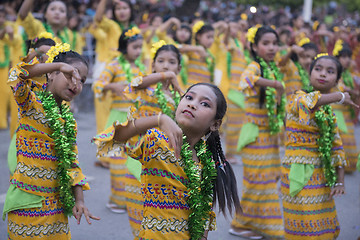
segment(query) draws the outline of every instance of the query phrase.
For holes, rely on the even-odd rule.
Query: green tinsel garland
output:
[[[330,105],[322,105],[319,110],[315,112],[315,120],[320,130],[320,136],[317,142],[319,146],[318,149],[322,163],[324,167],[324,174],[327,181],[328,186],[332,187],[336,183],[337,177],[335,167],[332,166],[331,161],[332,149],[335,133],[335,117],[333,113]]]
[[[181,63],[181,69],[179,74],[181,78],[183,84],[186,86],[188,81],[188,76],[185,61],[183,57],[181,59],[180,65]]]
[[[156,96],[158,100],[158,105],[159,103],[162,113],[163,113],[167,115],[173,119],[175,118],[175,115],[170,106],[168,106],[168,102],[166,98],[162,89],[163,84],[159,82],[155,90],[155,96]],[[175,90],[171,90],[171,93],[175,103],[175,109],[178,105],[180,100],[180,95],[179,93],[174,91]]]
[[[281,100],[279,105],[276,104],[276,92],[275,88],[267,87],[266,90],[266,103],[267,113],[269,121],[270,134],[273,135],[279,133],[283,125],[283,121],[285,117],[285,113],[286,99],[285,94],[282,95]],[[284,84],[282,80],[282,76],[278,69],[276,65],[273,61],[267,64],[263,58],[258,57],[261,66],[263,70],[263,77],[266,79],[278,81]],[[275,75],[275,80],[274,78]],[[276,113],[275,111],[276,108]]]
[[[252,61],[252,57],[251,59],[250,53],[248,49],[244,49],[244,56],[247,63],[248,64],[250,64]]]
[[[78,35],[76,31],[77,30],[72,30],[72,33],[73,37],[72,42],[71,49],[76,50],[77,39],[77,35]]]
[[[204,234],[206,221],[209,219],[209,214],[212,210],[214,183],[217,176],[217,172],[215,168],[215,164],[212,158],[212,154],[209,150],[205,141],[201,139],[195,146],[195,150],[198,158],[203,166],[202,171],[193,160],[193,154],[187,141],[185,136],[183,136],[183,144],[181,150],[181,156],[184,163],[184,171],[188,179],[188,184],[186,184],[189,196],[187,202],[191,211],[188,224],[191,240],[198,240],[202,238]]]
[[[294,62],[297,68],[301,79],[302,85],[302,87],[305,91],[310,92],[314,89],[310,83],[309,75],[300,64],[299,62]]]
[[[65,35],[61,34],[60,34],[61,32],[57,35],[60,39],[62,43],[69,43],[68,29],[65,27],[63,30],[63,31]],[[43,25],[46,31],[50,33],[55,37],[56,36],[52,29],[50,25],[44,22]],[[71,47],[73,47],[72,45]]]
[[[4,61],[0,62],[0,68],[4,68],[9,67],[10,61],[10,50],[7,44],[4,44],[4,54],[5,58]]]
[[[125,73],[127,81],[129,84],[134,76],[132,72],[131,65],[128,60],[127,61],[123,54],[122,54],[118,57],[118,61],[122,68],[122,69]],[[146,69],[145,65],[141,63],[141,57],[140,57],[136,59],[134,63],[140,70],[140,72],[145,73]]]
[[[207,50],[208,55],[205,60],[207,65],[208,70],[210,73],[210,81],[213,82],[214,80],[214,76],[215,62],[215,58],[211,52],[207,49],[206,52]]]
[[[354,89],[354,82],[350,72],[347,68],[346,70],[342,72],[342,77],[344,84],[348,87],[352,89]],[[356,117],[356,115],[354,109],[350,106],[348,106],[350,110],[350,114],[352,119],[355,119]]]
[[[36,93],[42,104],[50,127],[53,132],[50,136],[54,141],[55,147],[54,147],[58,160],[58,165],[57,170],[59,185],[60,200],[63,206],[65,215],[70,216],[72,215],[72,210],[75,204],[71,182],[71,178],[69,175],[69,171],[76,159],[76,154],[74,151],[76,140],[75,118],[67,105],[63,105],[59,108],[53,96],[50,92],[45,91]],[[64,123],[60,120],[62,119],[66,122]]]

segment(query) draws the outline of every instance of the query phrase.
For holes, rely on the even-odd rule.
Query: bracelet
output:
[[[344,183],[335,183],[334,187],[335,185],[335,187],[340,186],[344,186]]]
[[[343,104],[345,100],[345,94],[342,92],[338,92],[341,93],[342,97],[340,101],[336,102],[339,104]]]
[[[136,130],[135,119],[132,120],[132,121],[133,128],[134,127]]]
[[[162,113],[161,111],[158,115],[157,122],[158,120],[158,127],[160,127],[160,121]]]
[[[166,78],[166,76],[164,72],[160,72],[161,76],[161,80],[165,80]]]

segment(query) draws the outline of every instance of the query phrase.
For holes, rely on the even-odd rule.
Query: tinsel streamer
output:
[[[183,84],[186,86],[188,81],[188,75],[187,73],[185,61],[183,57],[181,59],[181,68],[180,73],[179,73]]]
[[[184,135],[181,153],[182,160],[184,163],[184,171],[188,178],[188,182],[186,185],[189,195],[187,202],[191,211],[188,224],[191,240],[198,240],[202,238],[204,234],[206,221],[209,219],[209,214],[212,210],[213,195],[214,183],[217,176],[217,172],[215,168],[215,164],[212,158],[211,152],[209,150],[205,141],[201,140],[194,146],[198,159],[200,160],[200,164],[203,166],[202,171],[198,166],[193,159],[189,144]]]
[[[72,215],[72,210],[75,204],[72,186],[71,178],[69,174],[69,171],[76,159],[76,154],[74,151],[76,140],[75,120],[68,106],[63,105],[59,108],[52,94],[46,91],[44,92],[37,92],[37,95],[42,103],[47,120],[52,131],[50,136],[54,141],[55,147],[54,147],[58,161],[57,173],[58,175],[60,200],[63,206],[65,215],[70,216]],[[64,123],[60,120],[63,119]]]
[[[281,129],[285,117],[285,113],[286,99],[285,94],[282,95],[280,103],[277,106],[276,99],[276,89],[271,87],[267,87],[265,94],[267,112],[269,123],[270,134],[273,135],[279,133]],[[284,82],[282,80],[282,76],[278,69],[276,65],[273,61],[267,64],[263,58],[258,57],[261,66],[263,70],[263,77],[266,79],[278,81],[284,85]]]
[[[211,52],[207,49],[206,52],[207,50],[208,55],[205,60],[207,65],[207,68],[210,73],[210,81],[213,82],[214,80],[214,76],[215,62],[215,58]]]
[[[131,65],[128,61],[128,60],[125,59],[124,55],[120,55],[118,58],[118,61],[122,68],[122,69],[125,73],[127,81],[129,84],[134,76],[132,72]],[[145,65],[141,63],[141,59],[140,57],[136,59],[134,63],[140,70],[140,72],[144,73],[146,69]]]
[[[230,52],[231,51],[228,51],[226,57],[227,55],[227,70],[228,78],[231,79],[231,74],[232,60],[232,56]]]
[[[300,64],[299,62],[294,62],[298,70],[301,80],[302,84],[302,88],[307,92],[311,92],[313,89],[312,85],[310,83],[309,75]]]
[[[315,120],[319,128],[320,132],[320,136],[318,140],[318,149],[322,163],[324,167],[324,174],[327,181],[327,185],[331,187],[335,185],[337,178],[335,167],[333,166],[331,162],[332,148],[335,135],[335,117],[333,113],[330,105],[323,105],[315,114]]]
[[[159,103],[162,113],[163,113],[167,115],[173,119],[175,118],[175,114],[174,112],[168,104],[167,104],[168,102],[166,98],[162,89],[163,84],[159,82],[155,90],[155,95],[158,100],[158,105]],[[175,103],[175,109],[176,109],[178,105],[180,100],[180,96],[178,92],[176,92],[173,90],[171,90],[171,93]]]

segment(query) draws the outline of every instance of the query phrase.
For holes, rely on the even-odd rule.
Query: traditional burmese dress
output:
[[[155,240],[190,239],[190,235],[188,229],[188,220],[190,212],[189,207],[186,201],[188,197],[188,191],[186,185],[188,179],[182,167],[183,163],[182,159],[176,159],[174,151],[169,145],[167,136],[161,131],[155,128],[149,130],[143,135],[138,137],[134,137],[125,143],[118,143],[113,141],[114,131],[114,127],[103,134],[99,135],[95,138],[95,142],[98,146],[98,155],[115,155],[120,154],[125,150],[129,156],[140,161],[142,165],[141,182],[141,189],[143,200],[143,218],[141,224],[140,239],[145,240]],[[215,230],[216,226],[214,212],[210,212],[208,230]]]
[[[344,116],[343,117],[345,124],[345,129],[339,127],[339,131],[343,146],[345,152],[346,158],[348,164],[345,168],[345,172],[352,172],[356,171],[356,166],[359,154],[359,151],[357,147],[355,136],[355,125],[354,120],[356,117],[356,110],[352,107],[347,105],[341,104],[335,104],[337,103],[331,105],[334,111],[337,111]],[[345,85],[342,79],[340,79],[336,91],[345,91]],[[347,87],[351,88],[350,86]]]
[[[242,122],[244,117],[244,110],[238,105],[232,101],[228,98],[227,120],[226,125],[226,153],[231,155],[238,154],[237,148],[237,144]],[[231,61],[226,64],[230,64],[230,76],[228,76],[230,79],[230,84],[229,95],[232,92],[230,91],[239,92],[238,88],[242,72],[246,69],[247,64],[244,58],[243,51],[242,47],[237,39],[231,41],[228,54],[230,54],[228,61]]]
[[[103,159],[103,160],[110,163],[111,194],[110,199],[111,202],[116,204],[121,208],[126,208],[125,195],[125,181],[126,167],[125,163],[127,158],[125,154],[121,155],[123,156],[119,156]],[[104,98],[103,90],[106,85],[110,83],[129,84],[127,77],[117,58],[108,64],[103,72],[99,77],[99,81],[95,82],[94,87],[95,97],[102,99]],[[106,128],[112,125],[114,121],[126,122],[127,117],[127,113],[133,101],[123,96],[112,95],[112,99],[111,108],[110,106],[111,111],[107,121]],[[133,77],[137,77],[140,72],[141,71],[137,68],[131,68]]]
[[[282,216],[280,206],[279,194],[277,188],[277,179],[280,175],[280,160],[278,140],[278,134],[274,135],[270,135],[267,111],[265,104],[260,109],[259,100],[260,87],[254,85],[261,75],[260,66],[256,61],[250,63],[243,73],[240,80],[240,88],[247,97],[245,104],[245,115],[244,124],[248,123],[252,123],[257,125],[259,129],[259,135],[254,142],[244,147],[241,153],[243,164],[243,189],[241,203],[243,214],[237,214],[231,224],[234,229],[239,228],[250,229],[272,239],[275,238],[282,238],[284,233]]]
[[[125,189],[126,203],[127,211],[131,228],[135,239],[138,239],[141,226],[141,222],[143,218],[143,197],[141,194],[141,184],[138,178],[139,176],[135,177],[135,173],[134,172],[138,170],[134,168],[134,164],[138,163],[140,172],[141,170],[141,166],[137,160],[131,159],[128,158],[127,162],[132,161],[137,161],[132,163],[131,169],[126,172],[125,177]],[[155,94],[155,90],[153,88],[149,87],[145,89],[135,89],[140,83],[136,77],[125,91],[126,96],[133,100],[133,105],[130,111],[129,116],[130,120],[135,119],[141,117],[153,116],[159,114],[161,111],[161,107]],[[169,96],[164,93],[164,95],[168,101],[167,104],[172,110],[175,116],[174,108],[175,103],[173,99]],[[157,87],[155,85],[151,87]]]
[[[59,199],[59,185],[57,173],[58,162],[54,146],[54,140],[50,136],[52,133],[41,102],[33,90],[39,90],[40,88],[38,84],[30,80],[21,79],[22,74],[26,76],[28,74],[26,70],[20,67],[26,64],[21,62],[17,67],[10,70],[9,84],[10,84],[19,107],[20,120],[16,135],[17,165],[15,171],[9,180],[11,184],[7,194],[4,209],[4,215],[8,213],[8,239],[29,239],[38,238],[51,240],[56,239],[71,239],[70,229],[68,223],[68,218],[65,214],[61,203]],[[85,177],[80,169],[78,160],[76,160],[69,172],[72,186],[80,185],[85,190],[90,189]],[[74,149],[77,155],[77,146]],[[34,64],[33,61],[28,64]]]
[[[285,156],[282,163],[281,189],[284,214],[285,239],[313,239],[315,240],[336,239],[339,234],[340,230],[336,212],[334,200],[329,198],[331,189],[327,185],[321,160],[319,156],[317,141],[319,137],[319,128],[315,121],[315,106],[321,95],[318,91],[309,93],[302,91],[297,91],[291,98],[287,105],[286,136],[287,134],[286,143]],[[299,193],[294,196],[290,196],[289,185],[289,176],[291,167],[294,163],[303,165],[304,169],[308,167],[307,165],[313,165],[314,169],[310,179]],[[337,126],[333,144],[331,160],[333,166],[342,166],[346,164],[345,157]]]

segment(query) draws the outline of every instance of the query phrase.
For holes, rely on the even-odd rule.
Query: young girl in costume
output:
[[[242,142],[238,144],[243,147],[242,151],[243,171],[243,189],[241,203],[243,210],[243,214],[237,214],[233,220],[231,226],[230,233],[236,235],[250,238],[251,239],[261,239],[265,236],[272,239],[283,237],[283,225],[277,186],[277,181],[280,174],[280,160],[278,138],[278,134],[282,126],[285,115],[285,109],[286,99],[284,94],[284,87],[279,70],[274,62],[274,58],[278,49],[278,36],[275,30],[270,27],[265,26],[250,28],[248,32],[248,40],[251,44],[251,49],[254,61],[247,66],[240,79],[239,89],[246,95],[245,106],[245,117],[243,126],[239,137]]]
[[[98,81],[94,83],[94,88],[95,96],[101,100],[106,92],[110,90],[113,94],[110,108],[111,110],[106,127],[109,127],[116,120],[122,122],[127,120],[127,113],[132,101],[124,96],[124,89],[132,80],[140,74],[145,74],[146,70],[140,59],[142,49],[143,39],[139,29],[136,27],[125,30],[120,37],[118,51],[120,51],[121,55],[108,64],[103,72],[100,76]],[[125,208],[126,206],[124,194],[124,180],[126,156],[110,158],[103,160],[110,163],[111,187],[111,194],[109,203],[107,205],[113,212],[122,213],[126,212]]]
[[[33,39],[41,33],[45,31],[51,33],[55,39],[56,43],[66,43],[71,45],[71,49],[81,54],[83,45],[82,40],[78,35],[80,34],[75,34],[70,30],[66,27],[67,17],[67,8],[66,4],[62,1],[58,0],[49,2],[45,8],[44,14],[44,18],[43,22],[40,21],[34,18],[30,11],[31,7],[35,5],[35,0],[25,0],[22,4],[19,12],[18,19],[20,24],[24,29],[27,35],[27,39]]]
[[[173,45],[168,45],[163,41],[153,44],[152,52],[153,63],[152,65],[153,73],[142,77],[134,78],[129,87],[124,93],[129,99],[133,99],[134,103],[130,111],[128,119],[158,115],[161,112],[172,118],[175,116],[175,109],[179,102],[181,90],[177,80],[177,75],[181,68],[181,56],[179,50]],[[126,173],[125,186],[126,206],[130,224],[135,239],[138,239],[143,213],[143,199],[141,193],[140,175],[141,169],[141,164],[136,160],[128,157],[126,165],[130,171]]]
[[[345,172],[350,173],[356,171],[356,165],[359,153],[357,146],[355,137],[354,132],[355,128],[354,119],[356,119],[356,110],[351,106],[345,106],[341,104],[333,104],[332,106],[337,117],[342,118],[342,122],[340,123],[339,119],[338,120],[340,135],[342,141],[348,164],[345,168]],[[349,69],[351,64],[352,58],[352,51],[349,45],[345,43],[341,40],[338,40],[335,45],[333,52],[333,56],[334,56],[338,59],[342,66],[343,70],[340,81],[339,80],[338,88],[342,91],[348,92],[354,101],[357,102],[359,97],[359,90],[354,81],[351,73]]]
[[[17,166],[10,180],[11,184],[7,193],[4,207],[3,218],[8,214],[8,233],[9,239],[22,239],[26,238],[43,239],[71,239],[68,221],[68,216],[74,215],[79,225],[83,213],[90,225],[90,218],[97,220],[100,219],[90,214],[84,203],[83,190],[90,189],[81,170],[77,158],[76,134],[77,130],[76,122],[68,107],[61,102],[71,100],[80,93],[85,82],[88,70],[87,62],[77,53],[69,50],[69,46],[57,45],[48,51],[49,58],[45,64],[37,64],[36,58],[28,63],[22,63],[10,70],[9,82],[19,107],[20,123],[16,134]],[[37,83],[29,79],[43,74],[47,74],[48,81],[47,85],[43,85],[42,89],[36,87]]]
[[[240,78],[242,73],[245,69],[247,65],[246,61],[244,57],[244,51],[242,43],[239,40],[239,34],[238,25],[234,22],[230,22],[228,28],[227,35],[226,33],[225,43],[227,47],[227,59],[226,63],[227,67],[227,77],[230,83],[230,87],[228,95],[228,110],[226,128],[226,157],[228,161],[232,162],[236,162],[237,160],[234,155],[238,154],[237,148],[237,144],[241,126],[244,116],[244,97],[242,93],[238,89]]]
[[[356,106],[352,101],[348,93],[336,92],[331,93],[331,89],[336,86],[341,76],[342,69],[341,65],[337,59],[326,54],[315,59],[310,67],[310,83],[314,90],[306,91],[300,90],[292,95],[287,106],[286,133],[287,137],[286,141],[285,156],[282,161],[281,191],[283,200],[285,235],[285,239],[336,239],[340,232],[333,196],[341,195],[345,193],[344,182],[344,166],[346,162],[341,140],[335,117],[329,104],[334,103],[346,104]]]
[[[308,89],[310,85],[309,74],[310,66],[314,58],[317,54],[317,48],[316,44],[312,43],[309,38],[304,37],[296,45],[292,45],[284,56],[281,57],[279,64],[281,71],[284,75],[283,79],[286,85],[286,89],[285,90],[287,98],[290,98],[293,93],[298,90],[303,89]]]
[[[96,137],[95,141],[98,145],[98,154],[115,155],[124,150],[130,156],[140,161],[142,165],[142,173],[141,177],[142,193],[144,203],[143,210],[144,214],[140,231],[140,239],[207,239],[208,230],[213,230],[215,226],[215,215],[212,209],[214,203],[218,204],[220,211],[225,211],[226,206],[230,210],[234,204],[238,212],[240,209],[237,194],[235,177],[230,165],[225,159],[222,149],[218,130],[226,111],[226,101],[222,93],[216,86],[206,83],[199,83],[189,88],[181,100],[176,110],[175,121],[165,114],[160,113],[156,116],[145,117],[136,119],[124,124],[115,123],[109,131]]]

